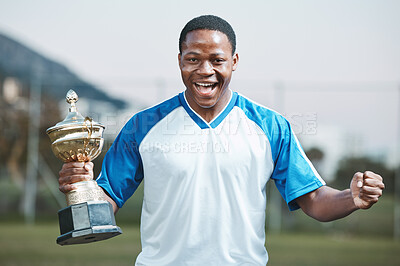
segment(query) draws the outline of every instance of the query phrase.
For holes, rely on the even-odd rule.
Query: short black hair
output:
[[[232,49],[232,56],[236,50],[236,36],[234,31],[232,27],[228,22],[221,18],[217,16],[213,15],[202,15],[191,20],[185,25],[180,34],[179,43],[179,52],[182,53],[182,44],[186,39],[187,34],[192,31],[197,30],[203,29],[212,30],[218,31],[226,35],[231,45]]]

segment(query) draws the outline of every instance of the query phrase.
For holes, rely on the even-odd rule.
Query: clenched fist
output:
[[[351,193],[355,204],[358,208],[363,209],[367,209],[377,202],[382,193],[385,186],[383,182],[383,178],[381,176],[370,171],[363,172],[365,173],[357,172],[353,177],[350,186]]]

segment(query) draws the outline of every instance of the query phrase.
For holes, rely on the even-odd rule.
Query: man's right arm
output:
[[[72,162],[68,163],[64,163],[62,168],[59,173],[59,190],[65,194],[75,189],[74,183],[82,181],[88,181],[93,180],[93,166],[94,166],[92,162]],[[106,200],[111,204],[113,208],[114,214],[118,211],[118,207],[114,200],[105,193],[104,194]]]

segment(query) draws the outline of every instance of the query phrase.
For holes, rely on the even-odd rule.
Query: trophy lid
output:
[[[64,120],[58,123],[54,126],[47,129],[46,133],[48,134],[55,130],[63,128],[74,127],[81,127],[81,126],[85,127],[88,120],[91,122],[91,126],[94,127],[99,126],[105,128],[102,124],[92,121],[92,119],[87,117],[85,118],[78,112],[76,107],[76,103],[79,99],[78,96],[74,90],[71,89],[67,92],[66,97],[66,102],[70,104],[69,112]]]

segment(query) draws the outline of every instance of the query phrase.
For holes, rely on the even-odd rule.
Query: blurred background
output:
[[[231,89],[281,113],[290,121],[306,153],[329,185],[339,189],[346,189],[355,171],[373,170],[384,177],[386,188],[380,202],[367,211],[360,211],[339,221],[319,224],[299,211],[289,212],[271,181],[268,186],[267,233],[267,248],[270,253],[270,265],[400,265],[400,40],[400,1],[375,0],[223,1],[104,1],[0,0],[0,265],[131,265],[140,250],[139,228],[142,193],[141,187],[116,216],[118,225],[126,232],[121,236],[94,244],[66,247],[57,246],[54,241],[58,235],[57,211],[66,205],[64,197],[58,190],[58,172],[63,164],[52,154],[46,129],[64,119],[68,111],[65,94],[72,87],[79,95],[78,110],[106,126],[104,151],[94,162],[97,176],[104,155],[124,123],[137,111],[155,104],[184,90],[177,62],[179,32],[189,19],[204,14],[218,15],[229,21],[235,30],[240,61],[231,83]]]

